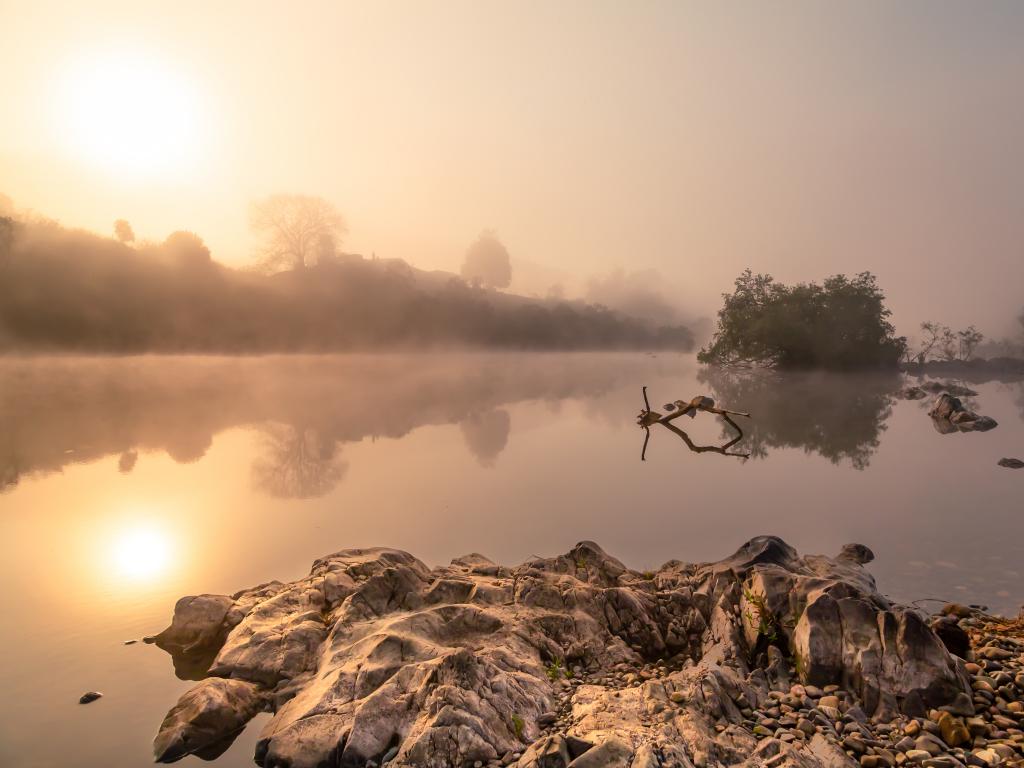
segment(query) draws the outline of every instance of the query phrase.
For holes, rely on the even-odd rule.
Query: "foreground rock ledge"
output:
[[[589,541],[563,555],[508,568],[472,554],[433,570],[406,552],[382,548],[345,550],[316,561],[308,577],[288,584],[273,582],[229,596],[205,595],[179,600],[171,626],[151,640],[172,654],[178,671],[210,665],[208,672],[168,713],[154,741],[156,760],[170,762],[189,754],[213,757],[260,711],[273,712],[260,737],[254,761],[265,768],[352,766],[432,767],[502,765],[557,768],[743,765],[841,766],[858,761],[869,768],[911,760],[952,760],[925,768],[950,768],[957,758],[884,750],[880,738],[898,718],[943,714],[962,727],[978,701],[964,662],[946,650],[968,641],[959,625],[931,627],[919,613],[889,603],[863,565],[874,557],[864,545],[847,545],[836,557],[804,556],[775,536],[753,538],[728,559],[709,564],[666,563],[658,572],[635,573]]]

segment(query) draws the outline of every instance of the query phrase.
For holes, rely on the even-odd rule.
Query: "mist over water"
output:
[[[870,567],[882,591],[899,600],[954,599],[1013,614],[1024,600],[1019,563],[1024,562],[1019,476],[995,463],[1024,446],[1024,383],[971,383],[979,393],[970,404],[1000,423],[990,434],[938,434],[924,403],[896,399],[904,378],[893,374],[769,374],[738,376],[700,369],[690,356],[634,354],[402,355],[370,356],[67,358],[10,358],[0,361],[0,423],[0,531],[7,546],[0,570],[10,595],[0,653],[15,660],[0,707],[0,759],[31,749],[41,764],[61,764],[68,740],[76,744],[79,765],[136,766],[147,762],[151,730],[183,689],[167,656],[151,646],[120,644],[162,629],[180,595],[233,591],[270,580],[298,578],[317,557],[347,547],[386,545],[404,548],[432,565],[475,550],[506,564],[567,551],[579,540],[592,539],[633,568],[653,568],[674,557],[691,562],[721,558],[756,533],[775,533],[805,552],[835,553],[846,542],[866,543],[878,557]],[[749,460],[693,452],[673,433],[655,426],[641,463],[640,386],[646,384],[653,405],[706,393],[725,407],[752,413],[737,449],[752,454]],[[719,445],[733,433],[715,417],[677,420],[695,445]],[[257,723],[220,760],[226,766],[250,765]],[[104,690],[103,705],[69,714],[82,690]],[[59,744],[42,736],[58,726],[65,736]]]

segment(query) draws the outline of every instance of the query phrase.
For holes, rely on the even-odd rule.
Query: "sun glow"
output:
[[[165,530],[154,524],[148,523],[139,523],[115,533],[111,542],[111,558],[120,577],[135,580],[148,580],[161,575],[169,567],[173,551],[172,540]]]
[[[58,101],[57,129],[68,150],[77,158],[120,178],[172,179],[196,166],[201,143],[199,99],[196,90],[186,76],[147,54],[123,52],[83,58],[68,67]]]

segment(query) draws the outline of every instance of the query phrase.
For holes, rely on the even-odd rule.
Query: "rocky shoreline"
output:
[[[757,537],[720,562],[693,564],[671,561],[656,572],[635,573],[588,541],[559,557],[537,558],[510,569],[473,554],[432,570],[406,552],[386,549],[346,550],[316,561],[309,576],[288,584],[273,582],[229,596],[203,595],[179,600],[171,626],[150,640],[172,654],[178,671],[189,670],[199,682],[169,711],[153,743],[157,761],[171,762],[193,753],[209,759],[220,753],[256,713],[271,712],[253,758],[263,768],[514,766],[526,768],[773,766],[884,767],[1024,766],[1024,621],[999,619],[958,605],[933,618],[882,597],[864,566],[874,556],[863,545],[847,545],[836,557],[802,556],[776,537]]]

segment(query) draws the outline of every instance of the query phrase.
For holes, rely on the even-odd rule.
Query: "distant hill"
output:
[[[0,351],[167,352],[318,352],[446,347],[565,350],[652,349],[692,350],[694,344],[692,330],[682,325],[659,325],[585,302],[530,298],[472,287],[452,273],[419,270],[403,261],[342,254],[311,267],[268,275],[226,267],[214,261],[199,237],[185,231],[172,234],[164,243],[132,246],[88,232],[64,228],[54,222],[14,222],[10,243],[0,255]]]

